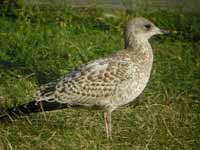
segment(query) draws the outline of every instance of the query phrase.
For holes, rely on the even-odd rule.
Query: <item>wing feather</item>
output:
[[[58,101],[62,103],[67,103],[85,105],[97,105],[113,96],[115,94],[117,86],[122,82],[129,79],[131,76],[130,68],[132,64],[129,59],[119,59],[118,57],[112,58],[100,59],[99,60],[93,61],[77,69],[70,72],[66,77],[62,78],[59,82],[55,83],[55,82],[42,87],[38,92],[37,97],[40,97],[36,100],[42,100],[46,99],[48,101]]]

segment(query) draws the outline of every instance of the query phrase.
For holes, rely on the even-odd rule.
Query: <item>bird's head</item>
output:
[[[164,30],[162,30],[157,27],[150,21],[142,17],[138,17],[128,21],[128,22],[125,28],[125,43],[127,44],[131,42],[130,40],[143,40],[145,41],[149,39],[153,36],[159,34],[164,34],[168,32]]]

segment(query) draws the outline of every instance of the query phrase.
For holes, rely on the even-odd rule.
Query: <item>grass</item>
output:
[[[79,109],[70,109],[48,113],[32,114],[28,116],[15,120],[11,123],[0,123],[0,149],[23,150],[35,149],[42,150],[79,149],[117,149],[156,150],[160,149],[167,150],[194,150],[200,148],[200,112],[199,108],[200,104],[200,50],[198,46],[200,42],[196,32],[200,27],[198,20],[199,16],[191,18],[184,14],[175,12],[169,13],[160,11],[155,17],[155,13],[145,13],[141,14],[155,21],[159,27],[178,30],[178,34],[169,36],[153,38],[151,41],[154,51],[154,64],[151,79],[147,87],[140,97],[133,104],[121,108],[113,112],[113,140],[106,139],[105,133],[103,127],[102,111]],[[133,12],[122,13],[118,11],[109,12],[99,9],[72,9],[68,8],[60,10],[56,10],[56,8],[27,8],[23,7],[14,11],[1,9],[2,13],[0,21],[0,107],[8,107],[24,103],[29,101],[39,85],[46,83],[59,77],[64,75],[74,67],[94,59],[106,56],[123,47],[122,28],[125,21],[132,16],[135,16]],[[118,17],[115,18],[106,18],[104,13],[111,13]],[[188,27],[188,23],[193,24],[192,28]],[[186,33],[183,31],[191,31]]]

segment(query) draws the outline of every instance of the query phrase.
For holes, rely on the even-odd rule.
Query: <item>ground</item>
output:
[[[104,131],[102,112],[98,110],[70,109],[47,113],[32,114],[18,119],[11,122],[1,122],[0,127],[0,149],[22,150],[37,149],[45,150],[78,149],[120,149],[156,150],[160,149],[167,150],[197,150],[200,146],[200,79],[200,53],[198,33],[200,26],[197,21],[199,17],[193,18],[179,12],[165,13],[167,12],[151,13],[138,13],[130,12],[122,13],[119,11],[108,12],[100,9],[73,9],[67,8],[59,11],[52,8],[31,8],[22,8],[18,6],[14,11],[9,9],[5,10],[1,8],[0,27],[0,107],[3,108],[21,104],[30,101],[38,86],[65,75],[74,67],[100,57],[104,57],[122,48],[123,48],[123,26],[126,20],[131,17],[140,14],[154,21],[161,28],[176,30],[178,29],[178,34],[161,37],[156,37],[151,40],[152,46],[154,50],[154,61],[151,79],[147,87],[142,94],[138,97],[136,101],[113,112],[113,136],[112,140],[108,140]],[[192,21],[191,29],[186,25]]]

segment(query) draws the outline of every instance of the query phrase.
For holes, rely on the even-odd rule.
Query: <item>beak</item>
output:
[[[179,33],[175,30],[165,30],[161,29],[160,32],[160,34],[176,34]]]
[[[169,30],[165,30],[161,29],[160,32],[162,34],[170,34],[170,31]]]
[[[160,35],[165,34],[169,34],[170,33],[169,30],[164,30],[157,27],[156,28],[155,30],[157,31],[157,34],[162,34]]]

